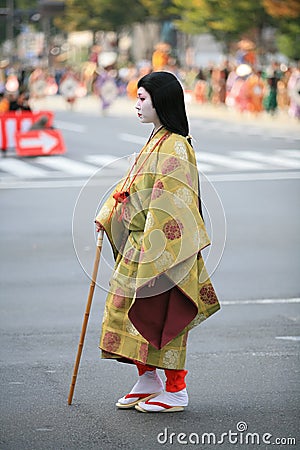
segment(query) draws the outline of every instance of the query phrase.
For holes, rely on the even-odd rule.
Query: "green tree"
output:
[[[6,0],[0,0],[0,8],[6,9],[12,6],[14,8],[12,9],[13,19],[11,23],[8,14],[0,15],[0,43],[6,40],[9,35],[14,37],[18,35],[21,29],[21,25],[25,24],[30,23],[30,18],[33,13],[38,11],[38,6],[36,0],[14,0],[13,2],[9,2]],[[12,27],[10,32],[8,31],[8,27]]]
[[[283,2],[279,0],[263,0],[264,6],[269,15],[273,17],[277,24],[276,40],[279,51],[291,59],[300,60],[300,4],[299,0],[286,0]]]
[[[300,4],[299,0],[263,0],[263,5],[269,15],[276,18],[290,19],[292,18],[299,19],[300,13]]]
[[[285,24],[281,26],[277,31],[277,35],[276,40],[279,51],[290,59],[295,60],[300,60],[300,24],[294,21],[292,21]]]
[[[207,32],[211,33],[217,40],[223,44],[224,50],[228,50],[230,44],[246,34],[251,35],[260,47],[262,40],[262,32],[265,26],[272,23],[272,19],[266,12],[261,1],[243,0],[173,0],[173,4],[172,11],[178,15],[179,19],[176,20],[176,24],[181,31],[193,34]]]
[[[142,3],[138,0],[114,1],[116,0],[85,0],[84,4],[82,0],[66,0],[66,8],[64,13],[54,21],[57,27],[66,32],[88,30],[95,32],[100,31],[114,31],[118,33],[125,27],[130,25],[135,22],[144,20],[147,12]]]
[[[299,59],[300,51],[300,4],[299,0],[187,0],[172,0],[172,5],[170,9],[177,18],[175,22],[179,30],[189,34],[196,34],[206,32],[211,33],[218,41],[222,43],[225,51],[229,48],[231,43],[236,41],[244,36],[248,36],[253,39],[260,50],[264,52],[263,31],[267,26],[271,26],[277,30],[277,45],[279,50],[284,54],[290,58]],[[163,2],[159,0],[154,0],[157,4]],[[150,3],[153,0],[143,0]]]
[[[177,12],[175,10],[175,15],[174,17],[173,5],[173,1],[171,0],[141,0],[141,2],[145,7],[148,12],[150,18],[158,20],[162,22],[166,20],[174,19],[176,16]]]

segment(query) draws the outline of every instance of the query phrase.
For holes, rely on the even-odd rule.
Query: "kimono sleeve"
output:
[[[114,212],[115,201],[112,195],[110,195],[105,202],[101,207],[99,212],[95,219],[97,221],[102,225],[111,245],[112,250],[115,258],[116,259],[121,247],[122,243],[124,239],[124,235],[126,231],[122,222],[118,221]],[[120,188],[118,185],[116,189]]]

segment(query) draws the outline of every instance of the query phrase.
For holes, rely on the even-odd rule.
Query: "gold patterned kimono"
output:
[[[183,136],[161,129],[146,145],[141,151],[133,168],[119,184],[114,192],[121,192],[123,201],[119,202],[111,195],[103,205],[96,219],[102,224],[109,239],[115,258],[115,267],[111,280],[104,313],[100,346],[103,358],[111,358],[129,362],[135,361],[161,368],[174,369],[183,369],[185,365],[187,336],[189,331],[217,311],[220,307],[216,294],[204,266],[200,251],[210,244],[199,209],[198,176],[194,150]]]

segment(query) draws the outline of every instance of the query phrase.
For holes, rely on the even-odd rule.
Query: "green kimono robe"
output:
[[[184,369],[188,331],[216,312],[220,307],[216,294],[204,266],[200,251],[210,244],[199,209],[198,184],[198,175],[194,151],[183,136],[161,129],[144,147],[134,168],[117,186],[116,191],[127,192],[123,203],[117,203],[112,194],[104,203],[96,219],[102,224],[111,244],[115,259],[115,267],[110,283],[110,291],[107,296],[103,320],[100,346],[103,358],[112,358],[129,362],[136,361],[161,368],[174,369]]]

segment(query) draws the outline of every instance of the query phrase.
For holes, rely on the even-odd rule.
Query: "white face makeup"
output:
[[[153,107],[151,97],[149,93],[142,87],[141,86],[138,90],[137,94],[138,98],[137,102],[135,106],[138,112],[138,117],[142,123],[153,123],[155,127],[156,127],[160,126],[160,121],[156,112],[155,108]]]

